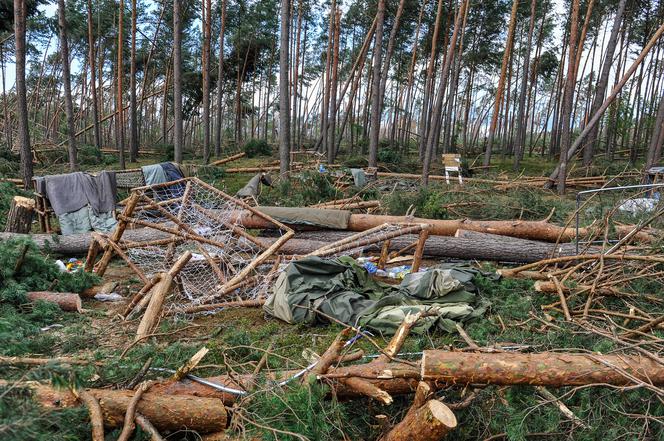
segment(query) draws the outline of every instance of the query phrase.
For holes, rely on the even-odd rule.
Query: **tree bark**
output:
[[[457,426],[457,421],[453,412],[444,404],[438,400],[430,400],[418,409],[408,413],[404,419],[399,423],[385,436],[380,441],[439,441]]]
[[[210,48],[211,32],[211,15],[212,11],[211,4],[211,0],[202,0],[203,21],[202,19],[203,35],[202,60],[203,90],[203,155],[205,164],[209,163],[210,155],[210,137],[211,133],[210,120],[210,61],[211,52]]]
[[[74,114],[71,89],[70,65],[69,52],[67,33],[67,25],[65,13],[65,0],[58,0],[58,21],[60,44],[60,52],[62,67],[65,108],[67,124],[68,147],[69,165],[70,171],[74,172],[78,169],[76,141],[75,139]]]
[[[378,0],[375,39],[373,50],[373,81],[371,95],[371,118],[369,140],[369,154],[368,163],[369,167],[377,167],[377,156],[380,133],[381,116],[382,112],[381,106],[380,91],[381,84],[382,46],[384,22],[385,10],[385,0]]]
[[[661,156],[662,146],[664,143],[664,90],[661,96],[657,114],[652,133],[647,153],[645,169],[646,171],[657,163]]]
[[[443,102],[446,92],[447,78],[456,47],[456,43],[460,30],[461,25],[469,4],[469,0],[462,0],[461,4],[456,17],[453,32],[440,77],[439,82],[439,88],[429,126],[426,139],[426,149],[424,157],[422,175],[422,185],[427,187],[429,179],[429,172],[431,163],[440,135]]]
[[[618,40],[623,15],[625,10],[626,0],[620,0],[616,14],[613,23],[610,37],[606,47],[606,52],[599,79],[596,88],[593,103],[589,114],[592,115],[596,114],[604,100],[610,73],[613,66],[613,59]],[[598,137],[599,129],[596,124],[588,135],[583,154],[583,166],[590,166],[592,162],[595,147],[598,143]]]
[[[280,175],[286,176],[290,169],[290,96],[289,73],[289,47],[290,25],[290,0],[281,0],[281,20],[280,43],[280,57],[279,64],[280,68],[279,79],[279,120],[280,124],[279,143],[280,171]]]
[[[450,352],[439,350],[425,350],[421,362],[421,375],[424,380],[433,380],[443,384],[447,382],[457,385],[474,384],[549,386],[553,387],[574,386],[593,384],[625,385],[634,384],[634,379],[650,384],[657,385],[664,385],[664,366],[651,359],[639,356],[560,353],[547,352],[541,353],[471,353]]]
[[[182,93],[182,36],[181,13],[181,0],[174,0],[173,5],[173,42],[174,46],[173,57],[173,75],[174,89],[173,98],[174,102],[173,106],[174,110],[174,161],[180,165],[183,161],[183,145],[184,143],[183,130]]]
[[[5,227],[5,232],[26,234],[30,232],[34,215],[35,205],[35,201],[32,199],[19,196],[15,196],[12,200],[11,206],[7,216]]]
[[[524,57],[523,70],[519,100],[519,106],[517,120],[517,127],[516,142],[514,156],[514,170],[518,171],[520,167],[520,161],[522,160],[525,149],[525,145],[527,126],[526,104],[527,86],[530,79],[530,64],[531,48],[535,22],[536,8],[537,0],[531,0],[530,18],[528,35],[527,39],[526,52]]]
[[[27,292],[27,298],[32,302],[39,300],[57,304],[63,311],[70,312],[81,312],[82,306],[81,300],[78,294],[74,293],[65,293],[41,291],[39,292]]]
[[[90,75],[90,83],[92,99],[93,115],[94,137],[95,146],[98,150],[102,148],[101,137],[101,130],[99,120],[99,106],[96,82],[95,53],[95,40],[93,30],[92,5],[92,0],[87,0],[88,37],[88,41],[89,51],[88,55],[89,59]]]
[[[161,273],[159,281],[153,288],[150,294],[151,295],[149,303],[138,327],[135,342],[145,338],[151,333],[158,323],[160,318],[164,301],[171,289],[173,278],[167,273]]]
[[[125,153],[124,130],[123,85],[124,70],[123,65],[123,33],[124,11],[124,0],[119,0],[118,7],[118,26],[117,49],[117,55],[116,78],[117,83],[116,96],[116,137],[117,147],[119,154],[119,164],[121,169],[125,169]]]
[[[619,93],[631,76],[636,70],[640,64],[664,33],[664,24],[662,24],[653,35],[639,55],[634,61],[628,70],[624,73],[602,105],[594,115],[572,145],[567,152],[567,160],[569,160],[575,155],[583,140],[599,121],[606,110],[616,98]],[[545,184],[545,188],[551,188],[559,175],[560,168],[558,165],[549,176],[549,181]]]
[[[519,0],[514,0],[513,2],[509,25],[505,50],[502,61],[501,67],[501,71],[497,88],[495,105],[489,129],[488,138],[484,157],[483,166],[489,166],[490,164],[494,138],[502,101],[502,97],[504,90],[505,80],[508,64],[510,57],[514,35]]]
[[[222,128],[223,88],[224,72],[223,68],[224,48],[224,40],[226,12],[226,0],[221,0],[221,25],[219,39],[218,76],[217,83],[217,98],[216,121],[217,129],[215,143],[215,156],[220,156],[221,154],[223,126]]]
[[[25,0],[14,0],[14,27],[15,43],[16,85],[18,132],[17,139],[20,150],[20,162],[21,174],[23,181],[23,185],[26,190],[32,188],[33,167],[28,120],[26,83],[25,71],[26,67],[26,7]]]
[[[191,430],[201,433],[209,433],[221,431],[226,428],[228,417],[222,401],[218,399],[201,397],[164,395],[151,390],[143,395],[137,407],[137,411],[146,418],[160,431],[172,431]],[[87,392],[97,399],[102,408],[105,426],[111,428],[120,427],[123,423],[126,410],[134,395],[134,391],[126,390],[88,389]],[[76,407],[81,404],[70,391],[57,389],[44,385],[30,385],[36,399],[44,408],[55,409]]]
[[[129,158],[130,162],[135,162],[138,157],[139,148],[138,127],[137,105],[136,92],[136,44],[137,22],[136,0],[131,0],[131,20],[132,24],[131,35],[130,73],[130,128],[129,151]]]

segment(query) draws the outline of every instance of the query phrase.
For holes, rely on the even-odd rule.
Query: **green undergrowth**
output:
[[[561,198],[550,192],[539,189],[523,188],[502,191],[498,191],[487,185],[470,184],[458,188],[454,188],[432,185],[428,188],[421,188],[416,192],[393,192],[383,198],[383,204],[389,214],[398,215],[404,215],[410,209],[415,209],[416,216],[435,219],[452,219],[465,218],[489,220],[510,220],[514,219],[535,220],[541,220],[547,218],[554,209],[551,222],[564,222],[575,207],[573,199]]]

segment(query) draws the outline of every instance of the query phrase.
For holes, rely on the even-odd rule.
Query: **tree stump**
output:
[[[35,201],[32,199],[20,196],[14,196],[7,218],[5,232],[19,233],[26,234],[30,232],[35,208]]]

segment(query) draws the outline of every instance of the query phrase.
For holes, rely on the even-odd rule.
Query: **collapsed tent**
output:
[[[297,323],[314,324],[318,322],[328,322],[328,316],[349,325],[367,327],[385,334],[393,334],[409,313],[426,312],[425,316],[412,331],[416,333],[422,333],[437,328],[449,332],[455,331],[455,322],[464,322],[481,316],[489,304],[477,296],[472,280],[478,271],[467,267],[439,266],[426,271],[408,274],[398,286],[390,285],[373,279],[363,267],[350,257],[344,256],[333,259],[310,257],[290,263],[279,276],[264,307],[267,313],[292,324]]]
[[[66,235],[86,232],[92,230],[106,232],[112,230],[116,224],[114,214],[117,191],[115,172],[103,171],[96,175],[80,172],[34,178],[36,191],[46,197],[58,218],[62,234]]]

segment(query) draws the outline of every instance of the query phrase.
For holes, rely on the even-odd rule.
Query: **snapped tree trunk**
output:
[[[223,68],[224,48],[224,40],[226,12],[226,0],[221,0],[221,25],[219,39],[218,73],[217,84],[217,96],[216,123],[217,127],[215,143],[215,156],[221,156],[222,136],[223,94],[223,88],[224,72]]]
[[[7,216],[5,227],[5,232],[26,234],[30,232],[34,215],[35,205],[35,201],[32,199],[20,196],[15,196],[12,200],[11,206]]]
[[[138,157],[139,146],[138,129],[137,101],[136,96],[136,44],[137,22],[136,0],[132,0],[131,7],[132,8],[131,15],[132,26],[131,33],[130,75],[130,126],[129,149],[129,158],[130,162],[135,162]]]

